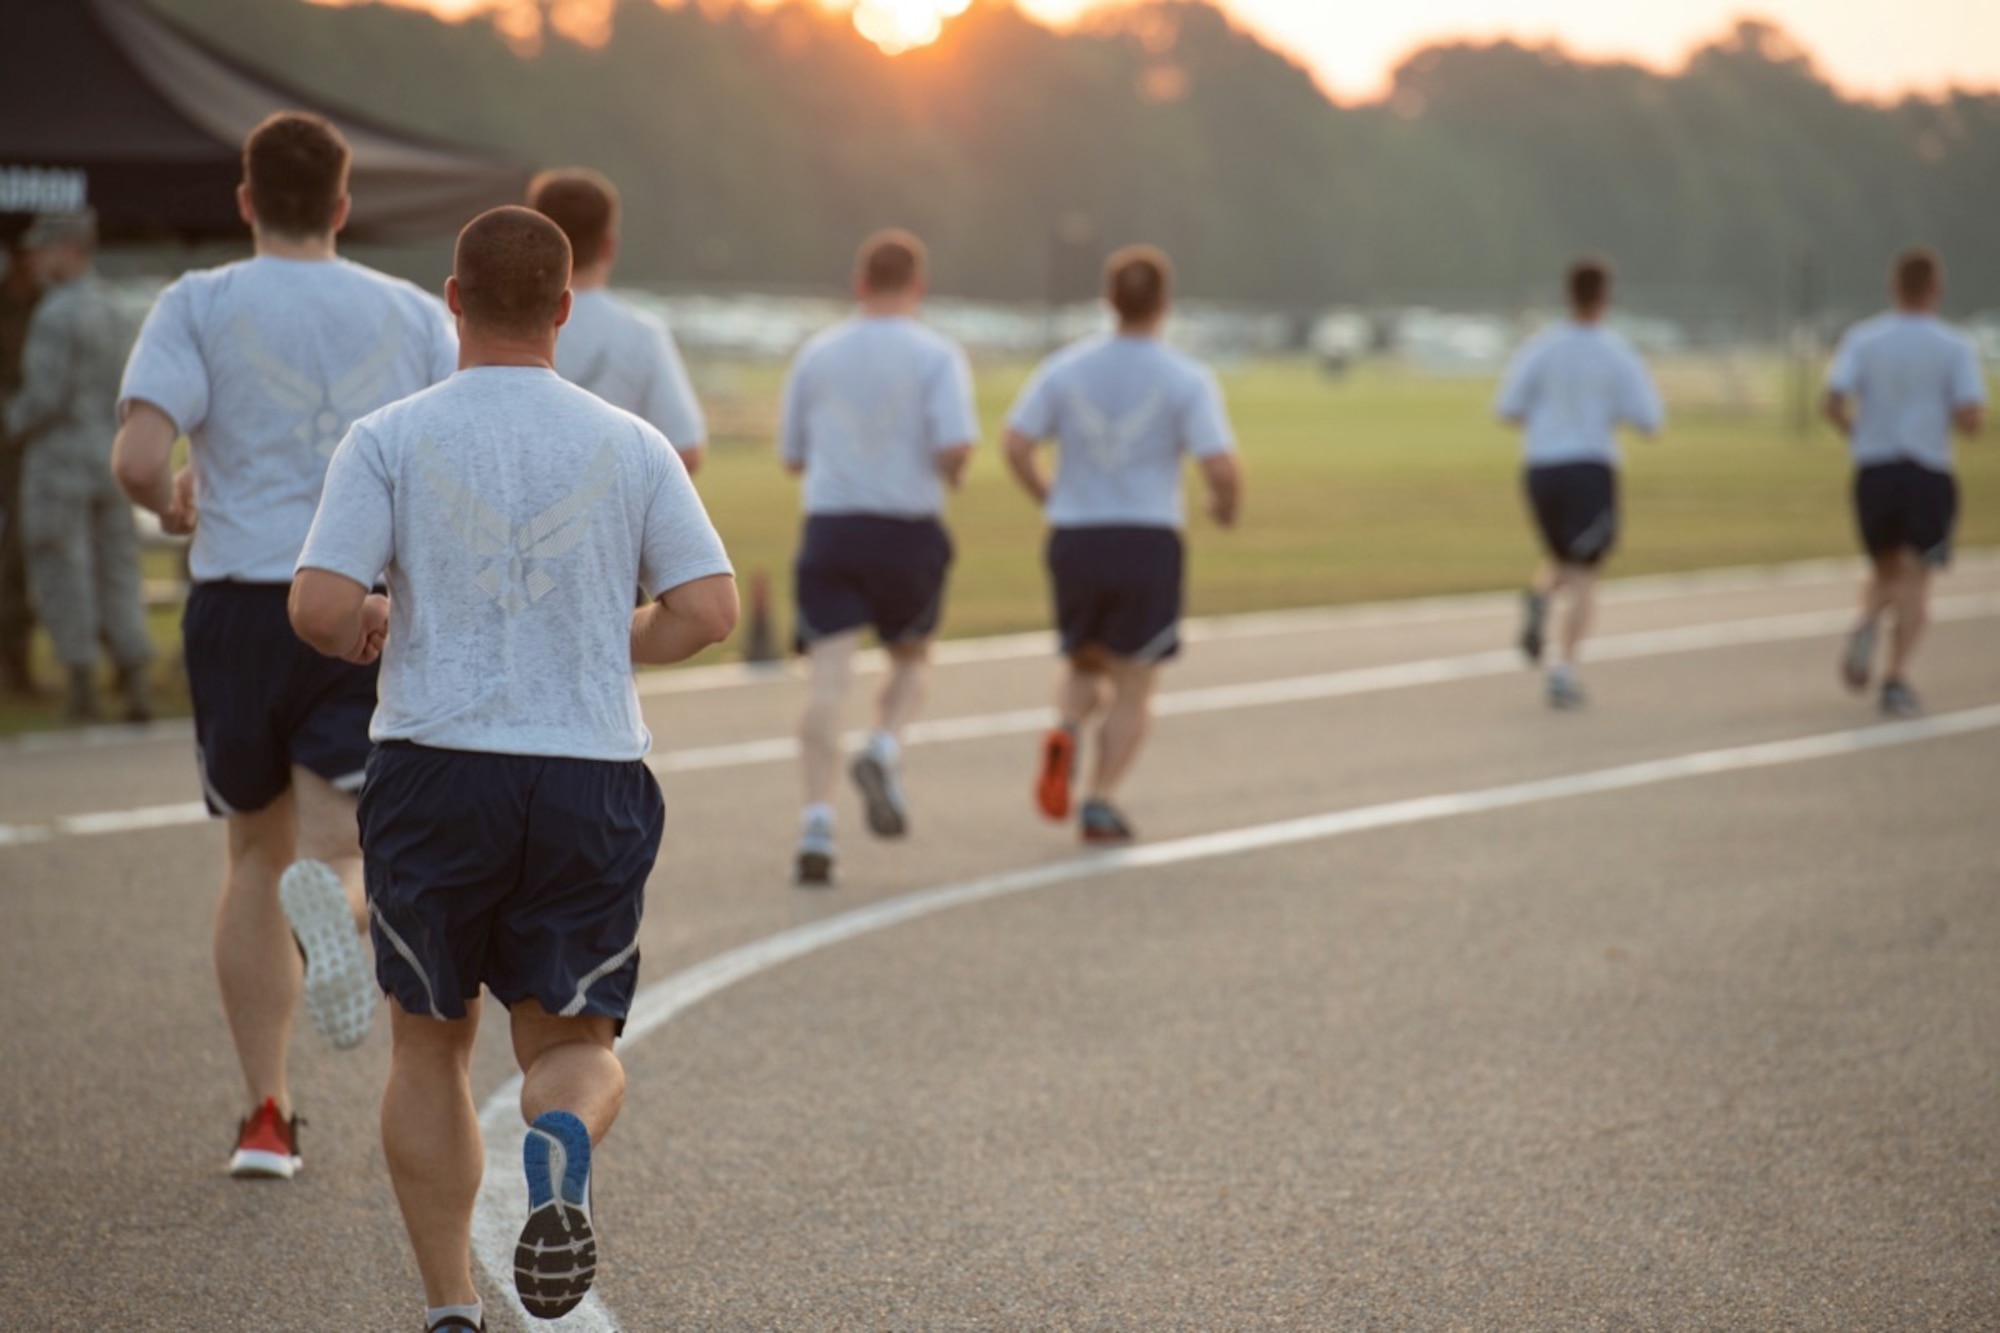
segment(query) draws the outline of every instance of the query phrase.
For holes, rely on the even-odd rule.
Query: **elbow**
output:
[[[316,651],[327,656],[340,656],[352,638],[338,615],[309,600],[299,598],[296,583],[288,607],[290,623],[295,634]]]
[[[125,448],[122,438],[114,442],[112,462],[112,470],[115,481],[128,497],[139,499],[155,488],[159,479],[159,469],[148,461],[137,457],[134,451]]]
[[[740,601],[734,577],[722,577],[700,598],[687,607],[686,614],[689,628],[703,647],[724,643],[735,633],[740,615]]]

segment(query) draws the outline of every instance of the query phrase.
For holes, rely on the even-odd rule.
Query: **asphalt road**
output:
[[[852,799],[843,804],[841,885],[813,894],[787,884],[798,792],[785,741],[801,694],[796,680],[707,672],[647,693],[671,820],[644,933],[646,1008],[625,1045],[630,1098],[594,1182],[604,1260],[599,1296],[561,1329],[1992,1330],[2000,1319],[2000,559],[1971,558],[1948,579],[1918,678],[1930,720],[1890,727],[1833,679],[1852,568],[1621,585],[1606,608],[1588,712],[1553,715],[1506,649],[1514,620],[1506,598],[1269,617],[1210,627],[1168,677],[1166,714],[1126,802],[1145,839],[1129,856],[1090,856],[1027,806],[1035,737],[1053,673],[1039,643],[954,648],[908,761],[914,833],[898,846],[869,841]],[[199,796],[183,729],[0,750],[0,1175],[0,1327],[11,1330],[411,1330],[421,1299],[375,1139],[387,1025],[346,1056],[301,1033],[294,1060],[307,1169],[291,1184],[236,1183],[223,1173],[241,1097],[207,959],[220,834],[185,808]],[[496,1133],[481,1226],[507,1246],[518,1223],[505,1025],[492,1025],[474,1069]],[[503,1279],[484,1278],[491,1328],[515,1329]]]

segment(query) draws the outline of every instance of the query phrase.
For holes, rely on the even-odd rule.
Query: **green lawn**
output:
[[[1381,369],[1335,382],[1302,363],[1272,363],[1228,371],[1224,378],[1249,480],[1244,522],[1236,532],[1222,533],[1197,520],[1191,536],[1191,611],[1202,614],[1518,586],[1536,555],[1519,503],[1516,444],[1487,414],[1490,382],[1425,380]],[[1775,407],[1734,412],[1683,410],[1660,443],[1632,445],[1625,475],[1626,533],[1614,572],[1636,574],[1852,553],[1844,452],[1826,427],[1801,441],[1785,428]],[[785,633],[790,559],[798,527],[796,487],[777,467],[770,439],[779,370],[712,367],[701,379],[715,398],[716,440],[700,485],[745,582],[758,571],[770,575],[780,636]],[[989,446],[952,511],[958,558],[945,632],[960,636],[1039,627],[1047,623],[1038,519]],[[1959,540],[1967,547],[2000,544],[2000,449],[1977,442],[1961,452],[1966,501]],[[990,447],[1027,366],[982,368],[979,401]],[[161,699],[169,709],[184,709],[173,614],[154,617],[163,642]],[[0,708],[0,734],[54,724],[54,703]],[[42,645],[43,676],[54,678]]]

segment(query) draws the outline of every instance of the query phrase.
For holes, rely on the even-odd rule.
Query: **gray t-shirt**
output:
[[[959,346],[911,318],[854,317],[816,335],[800,350],[784,388],[779,436],[785,461],[804,465],[804,510],[809,514],[857,514],[913,518],[934,517],[945,510],[945,488],[936,464],[939,452],[977,442],[979,430],[969,362]]]
[[[1233,451],[1234,439],[1219,385],[1206,366],[1150,337],[1096,336],[1075,343],[1046,360],[1023,389],[1009,417],[1009,428],[1032,439],[1056,439],[1060,453],[1046,508],[1047,521],[1054,527],[1129,526],[1181,528],[1185,521],[1182,467],[1185,457],[1208,458]]]
[[[1952,416],[1957,409],[1985,404],[1987,392],[1977,350],[1970,339],[1933,315],[1888,311],[1855,325],[1841,340],[1827,378],[1827,389],[1855,400],[1855,425],[1849,445],[1857,467],[1906,460],[1944,474],[1953,471]]]
[[[1520,349],[1509,366],[1495,402],[1496,416],[1524,424],[1524,454],[1530,467],[1589,462],[1616,465],[1621,459],[1615,431],[1623,424],[1651,434],[1663,428],[1665,416],[1661,399],[1638,353],[1623,336],[1600,325],[1569,320],[1541,331]]]
[[[167,288],[149,314],[127,366],[119,396],[121,411],[137,400],[158,406],[189,438],[200,516],[190,552],[190,573],[198,581],[288,582],[317,506],[328,460],[355,419],[448,377],[456,367],[457,339],[443,304],[411,284],[342,260],[305,261],[264,257],[185,275]]]
[[[571,317],[559,333],[555,365],[564,378],[585,388],[612,405],[631,412],[649,422],[680,449],[696,448],[706,442],[707,426],[676,342],[664,323],[600,288],[575,291]]]
[[[731,572],[730,562],[678,456],[659,431],[542,368],[472,368],[358,422],[337,451],[299,567],[328,570],[367,585],[384,576],[392,602],[372,737],[458,750],[625,761],[643,757],[650,745],[631,673],[630,632],[634,586],[654,597],[693,580]]]

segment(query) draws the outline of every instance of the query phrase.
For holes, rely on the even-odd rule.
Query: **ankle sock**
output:
[[[427,1308],[425,1329],[432,1329],[441,1321],[455,1316],[469,1321],[476,1327],[483,1327],[483,1302],[476,1302],[469,1305],[457,1305]]]
[[[898,760],[900,753],[900,745],[894,736],[887,731],[877,730],[871,734],[867,744],[868,753],[885,764],[893,764]]]
[[[811,803],[803,807],[801,821],[802,827],[809,828],[817,827],[831,829],[834,823],[835,813],[831,803]]]

